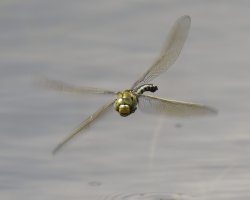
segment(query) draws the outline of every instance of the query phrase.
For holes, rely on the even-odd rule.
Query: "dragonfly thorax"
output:
[[[134,112],[135,112],[137,103],[138,103],[136,95],[130,90],[124,90],[126,91],[118,92],[117,94],[117,98],[114,104],[114,107],[117,112],[122,116],[125,117],[129,115]]]

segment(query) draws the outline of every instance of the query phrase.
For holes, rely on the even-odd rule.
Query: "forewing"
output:
[[[96,122],[96,120],[101,118],[107,111],[111,109],[115,100],[113,100],[113,101],[106,104],[99,109],[93,114],[86,119],[74,130],[60,143],[59,143],[53,151],[53,154],[57,153],[63,146],[71,140],[82,131],[88,127],[95,122]]]
[[[47,78],[39,81],[38,84],[39,86],[54,90],[66,92],[82,94],[98,94],[115,95],[116,93],[116,92],[109,90],[97,88],[87,87],[80,87],[76,86],[60,81],[48,79]]]
[[[190,117],[194,116],[213,115],[217,113],[217,111],[216,110],[207,106],[198,104],[183,102],[171,100],[162,99],[160,98],[147,95],[140,95],[139,98],[139,107],[142,111],[153,114],[159,114],[171,117]]]
[[[189,30],[191,22],[191,20],[189,16],[182,16],[174,23],[166,40],[164,47],[161,52],[160,56],[158,58],[148,70],[133,84],[132,89],[143,84],[148,83],[156,77],[163,72],[164,72],[175,62],[179,55],[183,47],[187,37]]]

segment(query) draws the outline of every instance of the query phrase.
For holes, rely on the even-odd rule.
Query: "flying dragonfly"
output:
[[[136,111],[137,107],[141,110],[150,113],[161,114],[161,115],[178,117],[199,116],[216,114],[216,110],[207,106],[198,104],[165,99],[145,94],[145,92],[155,93],[159,88],[150,82],[159,75],[166,71],[177,59],[185,43],[191,24],[191,20],[189,16],[181,16],[174,24],[171,29],[160,55],[152,65],[138,80],[134,82],[130,89],[128,89],[121,91],[115,91],[96,88],[74,86],[63,82],[52,80],[46,80],[46,86],[53,89],[68,92],[73,92],[83,94],[100,94],[114,96],[114,99],[101,107],[94,113],[88,117],[59,144],[56,147],[53,152],[54,153],[58,152],[63,146],[78,134],[103,116],[107,111],[112,109],[112,107],[123,117],[128,116]]]

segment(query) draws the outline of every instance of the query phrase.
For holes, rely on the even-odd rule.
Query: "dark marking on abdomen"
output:
[[[135,92],[138,94],[142,94],[147,91],[154,92],[158,90],[158,87],[153,85],[154,84],[145,84],[135,89]]]

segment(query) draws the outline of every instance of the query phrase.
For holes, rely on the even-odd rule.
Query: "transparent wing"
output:
[[[148,113],[159,114],[165,115],[171,117],[187,117],[207,115],[213,115],[217,113],[215,109],[208,107],[204,105],[197,104],[170,100],[163,99],[143,94],[139,96],[139,108],[143,111]]]
[[[100,119],[107,111],[111,109],[115,100],[113,100],[113,101],[106,104],[99,109],[93,114],[86,119],[74,130],[60,143],[59,143],[53,151],[53,154],[57,153],[62,147],[82,131],[88,127],[90,126],[88,125],[95,123],[98,118]]]
[[[131,89],[135,89],[134,88],[143,84],[148,83],[160,74],[165,71],[175,62],[179,55],[183,47],[187,37],[189,30],[191,22],[191,20],[189,16],[181,16],[175,23],[172,27],[165,43],[164,47],[161,52],[160,56],[158,58],[148,70],[134,83]]]
[[[61,81],[53,80],[45,78],[46,79],[39,80],[38,85],[46,88],[55,90],[59,91],[75,93],[82,94],[98,94],[115,95],[116,93],[116,92],[104,89],[88,87],[81,87],[70,85],[72,84],[65,83]]]

